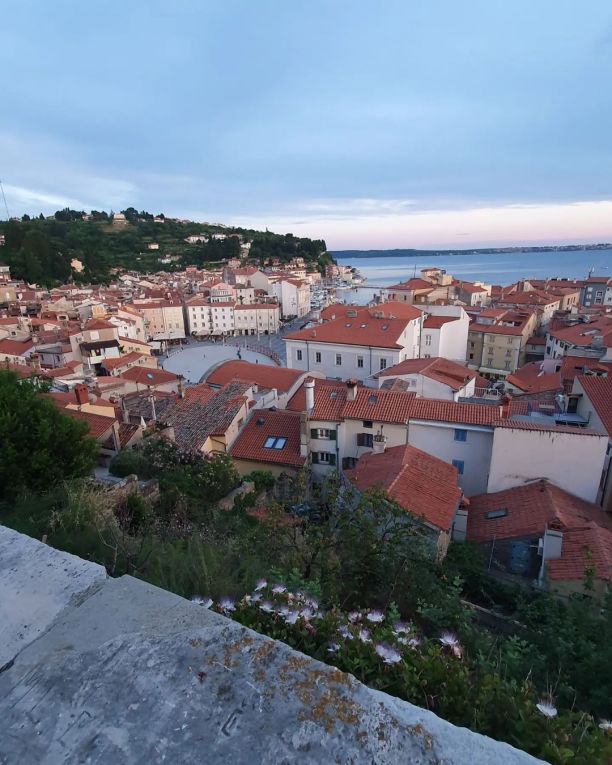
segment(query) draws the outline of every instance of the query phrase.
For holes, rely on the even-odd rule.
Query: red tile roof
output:
[[[387,303],[372,309],[353,309],[357,316],[344,316],[312,328],[288,334],[284,339],[350,345],[391,348],[395,349],[402,347],[397,341],[406,328],[409,321],[419,319],[422,315],[420,311],[410,306],[393,303]],[[396,318],[399,314],[403,318]]]
[[[566,433],[581,436],[597,436],[601,438],[602,434],[592,428],[576,427],[569,425],[557,425],[555,422],[547,423],[535,418],[532,420],[521,420],[510,417],[511,418],[499,419],[494,420],[492,424],[494,428],[503,428],[536,431],[545,431],[555,433]]]
[[[310,418],[314,420],[321,420],[340,421],[342,417],[341,413],[346,397],[347,388],[346,384],[322,379],[315,379],[314,398],[314,407]],[[306,408],[305,389],[303,383],[287,403],[287,410],[299,412],[304,412]]]
[[[351,401],[347,397],[341,411],[342,419],[370,420],[385,423],[407,423],[411,413],[413,403],[416,397],[414,393],[402,391],[375,390],[369,388],[357,387],[355,399]]]
[[[395,284],[387,288],[387,290],[406,291],[412,291],[416,290],[419,291],[427,289],[433,292],[434,286],[432,283],[420,278],[416,277],[403,282]]]
[[[538,393],[548,391],[557,391],[562,389],[562,377],[560,371],[546,373],[543,369],[543,363],[539,361],[527,363],[506,378],[506,382],[518,388],[524,393]]]
[[[135,366],[123,371],[122,378],[144,385],[149,385],[153,386],[178,381],[178,376],[165,370],[143,366]]]
[[[279,410],[275,411],[258,409],[253,411],[248,422],[236,440],[230,451],[231,457],[239,459],[298,467],[302,467],[306,460],[300,454],[301,417],[299,413]],[[269,437],[279,437],[287,439],[282,449],[267,448],[263,445]]]
[[[433,399],[415,398],[409,420],[424,420],[463,424],[481,425],[491,427],[494,421],[500,419],[500,410],[498,406],[467,403],[460,403]]]
[[[88,331],[92,330],[117,329],[117,327],[111,323],[105,320],[101,319],[89,319],[84,326],[84,329]]]
[[[255,364],[250,362],[238,360],[231,360],[222,363],[211,371],[206,379],[207,385],[222,386],[235,379],[256,383],[260,388],[267,389],[275,388],[281,393],[285,393],[305,374],[303,371],[262,364]]]
[[[585,375],[577,378],[585,393],[596,412],[604,427],[609,437],[612,438],[612,377],[600,377],[589,375]]]
[[[136,352],[131,352],[116,358],[105,359],[101,364],[102,367],[109,370],[124,366],[129,366],[137,363],[141,358],[146,357],[150,358],[149,354],[143,354]]]
[[[376,378],[384,378],[415,374],[420,374],[449,386],[453,390],[458,391],[468,382],[476,377],[477,373],[458,363],[439,357],[407,360],[376,374]]]
[[[555,338],[571,345],[582,346],[588,346],[592,344],[595,337],[600,336],[604,336],[612,332],[612,317],[603,316],[593,321],[586,323],[582,322],[572,326],[559,329],[549,329],[549,335]]]
[[[34,344],[31,340],[24,341],[19,341],[8,339],[0,340],[0,354],[3,354],[15,356],[20,356],[33,348]]]
[[[451,316],[438,316],[428,315],[425,319],[423,323],[423,328],[430,329],[438,329],[447,323],[457,321],[459,320],[459,317]]]
[[[344,473],[361,492],[379,487],[385,490],[388,496],[403,508],[433,526],[445,532],[450,529],[461,493],[457,485],[457,468],[410,445],[391,447],[381,454],[369,453],[360,458],[355,469]]]
[[[101,439],[107,435],[116,420],[112,418],[86,412],[64,408],[61,412],[73,418],[84,422],[88,425],[89,435],[97,440]]]
[[[479,495],[471,498],[468,516],[467,540],[478,542],[541,536],[547,528],[563,532],[560,558],[546,562],[549,579],[560,581],[583,581],[587,564],[595,567],[595,578],[608,581],[612,579],[612,521],[599,506],[587,502],[545,481],[537,481],[532,483],[495,493]],[[486,513],[506,508],[507,515],[495,518],[486,519]]]

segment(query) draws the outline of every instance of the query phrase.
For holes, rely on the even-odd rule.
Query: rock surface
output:
[[[437,765],[525,765],[539,761],[507,745],[454,726],[424,710],[363,686],[356,679],[172,594],[129,577],[106,579],[100,568],[0,527],[0,634],[7,636],[9,663],[0,674],[0,764],[9,765],[72,763],[237,763],[242,764],[345,763]]]

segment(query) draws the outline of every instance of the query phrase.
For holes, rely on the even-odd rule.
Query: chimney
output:
[[[178,393],[180,398],[182,399],[185,397],[185,393],[183,380],[183,376],[179,374],[178,387]]]
[[[75,386],[74,390],[76,401],[79,405],[89,404],[88,388],[83,384],[80,383]]]
[[[304,458],[308,458],[308,446],[309,442],[308,440],[309,434],[306,415],[302,414],[300,420],[300,456]]]
[[[381,454],[386,451],[386,447],[387,437],[383,435],[382,431],[373,436],[373,454]]]
[[[501,399],[500,413],[501,419],[508,419],[510,415],[510,408],[512,399],[511,395],[506,393]]]
[[[356,399],[357,391],[357,381],[353,379],[348,379],[346,385],[347,383],[347,401],[353,401]]]
[[[305,394],[306,411],[309,416],[312,412],[314,407],[314,392],[315,384],[314,379],[309,379],[304,382]]]
[[[112,436],[114,448],[115,451],[118,452],[121,450],[121,447],[119,435],[119,423],[116,421],[114,421],[112,427]]]

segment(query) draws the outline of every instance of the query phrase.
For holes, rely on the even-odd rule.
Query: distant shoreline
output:
[[[602,244],[584,245],[540,246],[501,248],[486,248],[458,250],[426,250],[404,249],[376,250],[355,250],[329,251],[334,259],[395,257],[401,258],[440,257],[482,255],[496,255],[505,254],[536,253],[540,252],[545,253],[555,252],[559,253],[570,252],[595,252],[605,250],[612,250],[612,243],[600,243]]]

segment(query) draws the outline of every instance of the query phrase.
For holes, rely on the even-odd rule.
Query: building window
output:
[[[362,356],[358,356],[357,359],[357,367],[359,368],[363,368],[364,364],[364,360]]]
[[[467,440],[467,430],[463,429],[456,429],[458,428],[454,429],[454,440],[457,441],[462,442],[466,442]]]
[[[513,338],[509,337],[507,340],[507,342],[510,346],[513,342]]]
[[[380,369],[381,371],[386,369],[387,365],[387,360],[383,358],[381,358],[380,361]]]
[[[338,366],[342,365],[342,358],[341,354],[336,354],[335,357],[335,364]]]
[[[370,448],[373,448],[373,433],[358,433],[357,436],[357,447],[362,446]]]
[[[334,465],[336,464],[336,454],[329,452],[314,452],[313,455],[313,462],[321,464]]]
[[[505,364],[505,370],[508,370],[508,372],[511,368],[511,363],[510,361],[506,361]]]
[[[491,345],[488,349],[488,353],[489,355],[493,355],[494,351],[494,349]]]
[[[373,428],[373,421],[365,420],[362,423],[363,427],[366,428]]]
[[[425,337],[425,344],[426,346],[430,346],[431,344],[431,336],[430,334],[426,334]]]
[[[303,350],[297,350],[296,355],[296,357],[298,361],[302,361],[303,356],[302,351]]]
[[[311,438],[315,439],[319,439],[336,440],[336,430],[325,428],[311,428]]]
[[[321,352],[316,352],[315,355],[315,362],[317,363],[321,363]]]
[[[473,360],[474,359],[474,355],[475,354],[471,353],[469,355],[470,360]]]
[[[463,475],[464,473],[464,461],[462,460],[452,460],[452,465],[456,468],[459,475]]]
[[[511,357],[512,353],[513,352],[509,349],[507,350],[506,351],[506,357]]]
[[[470,342],[470,347],[473,348],[475,347],[475,343],[474,342]]]
[[[277,437],[271,436],[267,437],[264,443],[264,448],[269,449],[282,450],[286,443],[287,439],[284,437]]]

